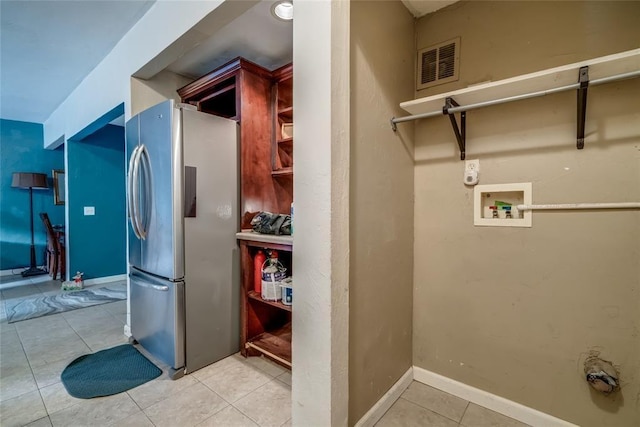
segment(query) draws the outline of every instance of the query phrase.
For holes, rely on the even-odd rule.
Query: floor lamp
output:
[[[29,268],[21,273],[23,277],[33,276],[48,273],[44,270],[36,267],[36,258],[34,240],[33,204],[33,189],[48,189],[47,178],[47,174],[37,173],[29,173],[19,172],[17,173],[13,173],[12,183],[12,187],[19,188],[29,189],[30,201],[30,226],[31,232],[30,261],[30,268]]]

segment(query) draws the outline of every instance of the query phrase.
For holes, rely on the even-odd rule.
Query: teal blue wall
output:
[[[80,141],[67,140],[67,151],[69,170],[67,177],[68,184],[69,224],[68,228],[70,269],[69,276],[73,276],[78,271],[84,272],[84,279],[126,274],[125,152],[124,127],[108,125]],[[84,206],[95,206],[95,216],[84,216]]]
[[[43,128],[41,124],[23,122],[0,119],[0,271],[28,266],[30,262],[30,248],[31,238],[30,231],[29,190],[11,187],[13,172],[34,172],[48,174],[50,188],[52,185],[52,169],[64,169],[64,149],[50,150],[44,149]],[[33,190],[34,216],[34,236],[36,247],[37,265],[44,265],[44,252],[46,245],[46,235],[44,227],[38,215],[41,212],[47,212],[53,224],[64,224],[64,205],[54,205],[53,190]]]

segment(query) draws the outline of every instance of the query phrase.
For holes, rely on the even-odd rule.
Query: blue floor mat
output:
[[[161,375],[162,371],[130,344],[125,344],[113,348],[100,351],[96,353],[80,356],[70,363],[61,374],[62,383],[70,395],[77,398],[86,399],[117,394],[141,385]]]

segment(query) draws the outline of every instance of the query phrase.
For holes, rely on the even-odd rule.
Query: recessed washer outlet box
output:
[[[477,185],[474,189],[474,226],[481,226],[514,227],[532,227],[532,213],[530,210],[520,211],[516,208],[518,204],[532,205],[532,183],[510,183],[508,184]]]

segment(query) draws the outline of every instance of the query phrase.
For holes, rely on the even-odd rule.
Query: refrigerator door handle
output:
[[[133,162],[133,213],[132,218],[135,222],[137,231],[138,238],[145,241],[146,235],[143,231],[140,219],[140,184],[139,180],[140,162],[140,157],[142,153],[142,145],[137,150],[132,160]]]
[[[138,239],[142,239],[139,232],[134,202],[136,198],[135,189],[135,178],[134,173],[136,165],[136,160],[140,147],[141,146],[137,146],[133,151],[130,159],[127,186],[128,206],[130,222],[135,235]]]
[[[140,156],[140,167],[142,168],[143,178],[143,186],[142,188],[144,200],[143,210],[139,211],[140,219],[140,230],[143,240],[147,236],[149,224],[151,219],[153,198],[152,200],[153,192],[151,164],[147,149],[146,149],[145,145],[141,145]]]

